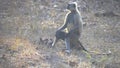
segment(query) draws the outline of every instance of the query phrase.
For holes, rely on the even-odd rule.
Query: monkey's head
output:
[[[71,11],[73,11],[77,9],[77,3],[75,2],[72,2],[68,3],[67,9]]]

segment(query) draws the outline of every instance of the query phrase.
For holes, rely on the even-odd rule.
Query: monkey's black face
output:
[[[76,5],[74,4],[68,4],[67,9],[71,11],[76,9]]]

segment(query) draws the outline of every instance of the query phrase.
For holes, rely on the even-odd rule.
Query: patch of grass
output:
[[[34,46],[27,40],[19,38],[11,38],[13,39],[8,39],[9,43],[8,49],[12,50],[10,51],[15,51],[19,52],[20,56],[21,54],[22,56],[35,54],[36,50]]]
[[[89,59],[91,59],[91,54],[85,51],[82,51],[87,55],[85,56]]]
[[[79,63],[77,68],[92,68],[91,65],[91,63],[86,62],[82,62],[80,63]]]

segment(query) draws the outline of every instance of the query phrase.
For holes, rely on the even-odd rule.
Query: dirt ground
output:
[[[70,0],[17,0],[0,0],[0,68],[120,68],[120,16],[120,1],[118,0],[72,0],[77,2],[78,4],[78,8],[81,13],[82,18],[84,23],[83,32],[81,37],[80,40],[86,49],[92,53],[88,53],[84,51],[80,50],[73,49],[71,54],[67,54],[62,50],[65,49],[65,45],[64,41],[60,41],[56,44],[55,48],[50,48],[51,43],[54,38],[55,31],[64,23],[64,19],[65,15],[68,11],[66,11],[66,6],[69,1]]]

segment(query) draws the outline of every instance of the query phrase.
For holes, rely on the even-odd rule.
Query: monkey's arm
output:
[[[59,31],[63,30],[67,27],[67,23],[65,23],[57,30]]]
[[[59,31],[63,30],[67,27],[68,21],[68,15],[66,15],[64,23],[58,30]]]

